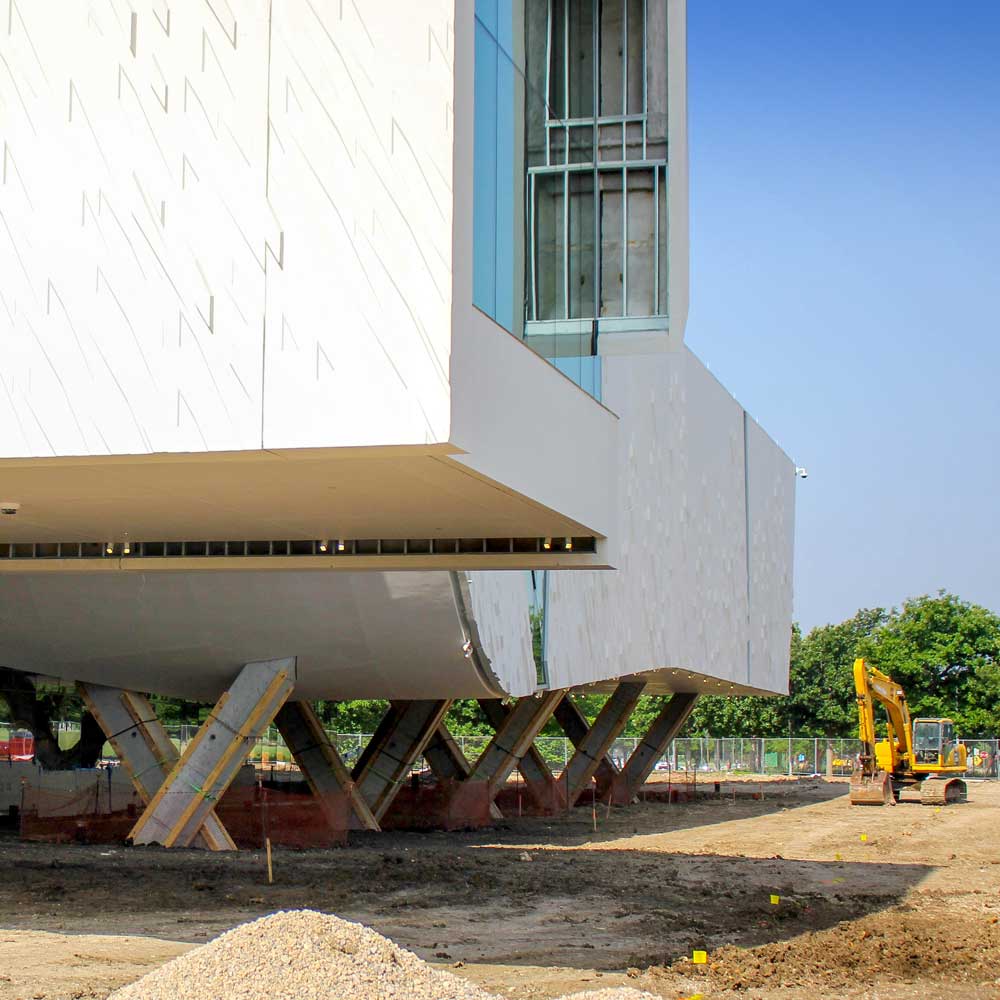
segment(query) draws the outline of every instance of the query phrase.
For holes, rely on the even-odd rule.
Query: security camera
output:
[[[0,501],[0,515],[7,516],[13,516],[17,514],[20,508],[20,503],[11,501]]]
[[[808,478],[808,473],[806,469],[802,467],[796,467],[795,473],[797,477],[804,480]]]

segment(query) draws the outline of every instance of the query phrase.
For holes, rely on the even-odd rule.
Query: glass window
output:
[[[523,226],[521,156],[517,154],[515,107],[519,92],[523,92],[515,57],[514,0],[476,0],[475,21],[473,251],[473,303],[507,330],[515,331],[515,320],[523,310],[514,270],[518,261],[516,224]]]

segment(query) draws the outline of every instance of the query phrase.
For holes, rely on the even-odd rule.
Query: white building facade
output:
[[[0,39],[0,142],[0,508],[0,666],[81,682],[214,700],[249,662],[292,660],[297,698],[508,698],[640,676],[650,692],[785,692],[787,683],[795,467],[684,345],[688,281],[685,3],[681,0],[454,0],[363,4],[294,0],[138,0],[130,6],[16,2]],[[529,617],[533,602],[545,608],[544,656],[535,662]]]

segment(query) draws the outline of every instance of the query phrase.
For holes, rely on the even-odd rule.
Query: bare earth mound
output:
[[[917,914],[895,910],[818,931],[804,933],[790,940],[771,943],[751,949],[725,946],[712,953],[708,965],[696,966],[687,959],[673,963],[668,971],[688,976],[707,975],[714,989],[740,990],[797,983],[822,983],[827,990],[880,980],[884,983],[928,982],[937,981],[956,987],[961,983],[989,982],[998,974],[997,957],[1000,953],[1000,926],[996,923],[962,923],[959,933],[948,933],[947,913],[928,912]]]
[[[111,1000],[267,1000],[503,1000],[449,973],[437,970],[376,932],[360,924],[310,910],[283,911],[234,928],[209,943],[179,957],[110,996]],[[649,995],[629,988],[574,994],[571,1000],[657,1000]]]

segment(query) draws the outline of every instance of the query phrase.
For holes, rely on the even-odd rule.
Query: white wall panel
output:
[[[260,202],[266,134],[262,119],[266,101],[266,4],[261,0],[230,0],[220,21],[209,3],[172,4],[168,25],[165,5],[142,0],[130,6],[35,0],[11,4],[11,30],[0,39],[4,182],[0,187],[0,273],[4,274],[0,312],[0,369],[8,414],[0,444],[4,456],[219,449],[259,446],[264,219]]]
[[[291,0],[274,6],[270,75],[271,138],[268,173],[269,204],[284,235],[284,264],[268,261],[265,414],[264,444],[269,447],[425,443],[448,439],[452,206],[452,3],[434,0],[413,4],[325,4],[312,0]]]
[[[717,678],[773,690],[784,690],[787,678],[787,637],[791,614],[780,585],[750,603],[754,618],[750,631],[763,635],[748,681],[748,609],[743,409],[690,352],[604,358],[604,399],[620,416],[621,449],[619,470],[620,549],[617,572],[550,573],[547,654],[551,686],[562,687],[661,667],[682,667]],[[772,572],[771,564],[790,561],[790,494],[775,479],[793,481],[793,470],[781,455],[766,454],[758,478],[762,498],[769,490],[775,504],[789,507],[761,508],[758,530],[762,579]],[[785,634],[784,660],[778,654],[778,635]],[[779,545],[783,550],[767,558],[764,549]]]
[[[474,572],[468,574],[472,603],[472,610],[482,647],[504,690],[516,697],[526,696],[534,692],[537,685],[530,630],[528,573],[522,571],[492,572]]]
[[[452,39],[453,4],[330,4],[307,0],[271,4],[265,0],[136,0],[132,4],[12,0],[0,39],[0,140],[3,146],[0,191],[0,457],[427,442],[447,439],[449,411]]]
[[[787,691],[790,629],[793,611],[793,566],[795,479],[793,463],[757,423],[748,417],[747,425],[750,544],[751,655],[750,671],[757,685],[770,690]]]

